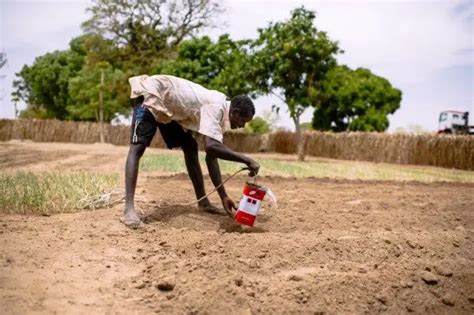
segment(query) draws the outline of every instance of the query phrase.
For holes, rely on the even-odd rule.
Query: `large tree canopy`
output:
[[[395,112],[400,106],[402,94],[400,90],[393,88],[387,80],[372,73],[367,69],[359,68],[355,70],[351,70],[346,66],[338,66],[329,72],[321,86],[322,97],[315,109],[312,122],[313,128],[319,130],[346,131],[384,131],[389,127],[389,123],[387,115]]]
[[[99,84],[101,72],[98,65],[108,65],[104,68],[105,84],[103,94],[106,108],[105,115],[107,119],[111,116],[110,111],[117,112],[123,112],[127,110],[128,102],[127,98],[128,88],[126,77],[120,69],[120,63],[117,59],[116,51],[111,41],[94,34],[77,37],[70,42],[70,49],[63,51],[55,51],[36,58],[32,66],[25,65],[17,75],[19,79],[15,81],[13,86],[15,90],[12,94],[15,98],[22,99],[28,104],[26,110],[22,111],[21,117],[30,118],[48,118],[82,120],[95,120],[97,116],[96,110],[98,99]]]
[[[248,41],[232,41],[228,34],[220,36],[218,40],[214,42],[208,37],[195,38],[184,42],[179,46],[177,59],[165,62],[159,65],[154,69],[154,73],[167,74],[173,75],[184,78],[205,86],[208,88],[218,90],[224,93],[230,97],[240,94],[246,94],[254,90],[252,83],[249,77],[251,73],[251,68],[248,52]]]
[[[81,69],[83,64],[84,58],[83,51],[75,50],[78,46],[73,41],[72,49],[64,51],[55,51],[36,58],[32,66],[24,66],[20,72],[16,74],[19,78],[13,85],[16,90],[16,95],[25,101],[28,105],[27,109],[22,113],[22,117],[48,118],[67,119],[68,115],[66,108],[69,98],[68,87],[70,78],[74,77]]]
[[[193,35],[207,27],[213,26],[216,15],[222,11],[218,1],[212,0],[163,0],[159,1],[123,0],[95,0],[88,10],[91,14],[91,18],[82,24],[85,32],[98,34],[112,40],[117,48],[120,48],[124,61],[129,63],[128,68],[134,68],[141,72],[148,72],[155,60],[167,55],[187,37]]]
[[[320,85],[326,74],[336,64],[335,55],[340,51],[337,43],[330,40],[325,32],[318,30],[314,25],[315,13],[302,7],[292,11],[290,19],[284,22],[270,23],[267,28],[259,29],[259,36],[253,46],[254,51],[253,66],[255,70],[257,89],[267,93],[281,93],[281,97],[287,106],[290,116],[293,120],[298,137],[298,154],[301,161],[304,157],[300,125],[300,117],[306,108],[315,105],[320,97]]]

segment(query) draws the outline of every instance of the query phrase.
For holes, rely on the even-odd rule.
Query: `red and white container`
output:
[[[236,222],[244,225],[253,226],[257,215],[260,209],[262,200],[264,199],[267,189],[263,187],[249,183],[246,183],[243,190],[243,195],[240,201],[239,206],[234,218]]]

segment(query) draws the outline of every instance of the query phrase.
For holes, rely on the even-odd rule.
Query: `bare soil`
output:
[[[272,189],[278,197],[279,207],[275,210],[266,209],[257,219],[255,227],[247,228],[234,224],[228,217],[199,212],[194,206],[165,208],[160,205],[186,202],[193,199],[192,185],[185,174],[170,175],[143,172],[139,180],[137,205],[147,223],[144,228],[136,230],[127,229],[119,221],[123,205],[101,210],[48,216],[0,214],[0,314],[48,313],[146,313],[159,312],[169,314],[281,314],[364,313],[445,313],[472,314],[474,310],[474,184],[335,180],[331,179],[262,177],[259,183]],[[20,169],[39,170],[63,170],[80,169],[93,171],[122,172],[127,148],[107,145],[48,144],[9,142],[0,144],[0,167],[3,173]],[[226,185],[229,195],[238,200],[246,177],[237,177]],[[212,201],[219,204],[214,195]]]

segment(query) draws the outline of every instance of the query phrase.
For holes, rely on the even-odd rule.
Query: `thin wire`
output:
[[[159,208],[164,208],[180,206],[188,206],[197,203],[206,198],[215,192],[223,185],[228,181],[239,173],[243,171],[248,170],[248,168],[243,168],[235,172],[227,178],[220,184],[217,186],[210,192],[204,196],[195,201],[187,203],[181,204],[180,204],[160,205]]]
[[[112,190],[112,191],[98,195],[81,199],[79,202],[78,208],[83,209],[89,208],[92,209],[99,208],[103,206],[109,207],[116,203],[123,201],[125,199],[123,196],[120,198],[115,200],[111,200],[113,195],[120,195],[124,191],[116,188]],[[197,203],[206,198],[215,192],[223,185],[228,181],[239,173],[249,169],[245,167],[235,172],[227,178],[210,192],[204,196],[195,201],[187,203],[181,204],[159,205],[159,208],[164,208],[180,206],[188,206]],[[254,178],[254,183],[256,183],[256,175]]]

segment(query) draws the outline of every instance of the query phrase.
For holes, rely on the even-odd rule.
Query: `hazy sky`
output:
[[[223,1],[226,11],[218,20],[219,28],[205,32],[215,37],[227,31],[235,39],[256,37],[257,28],[266,26],[268,22],[287,19],[292,9],[302,4],[317,12],[316,27],[327,32],[331,40],[337,40],[345,53],[338,57],[339,62],[354,68],[366,67],[376,74],[384,77],[404,93],[400,109],[390,119],[390,130],[417,125],[428,131],[436,130],[439,112],[448,109],[471,111],[471,123],[474,124],[474,52],[473,37],[474,2],[469,0],[457,1],[266,1]],[[0,49],[7,52],[8,64],[0,72],[3,99],[0,103],[0,118],[12,118],[14,114],[13,106],[10,101],[11,85],[15,74],[25,64],[31,65],[36,57],[51,51],[67,49],[71,38],[81,34],[80,23],[87,18],[85,10],[91,1],[68,0],[48,1],[0,0]],[[256,100],[257,114],[270,109],[271,105],[280,103],[275,97],[264,97]],[[283,110],[279,124],[291,128],[293,124]],[[307,110],[302,121],[310,121],[313,112]]]

